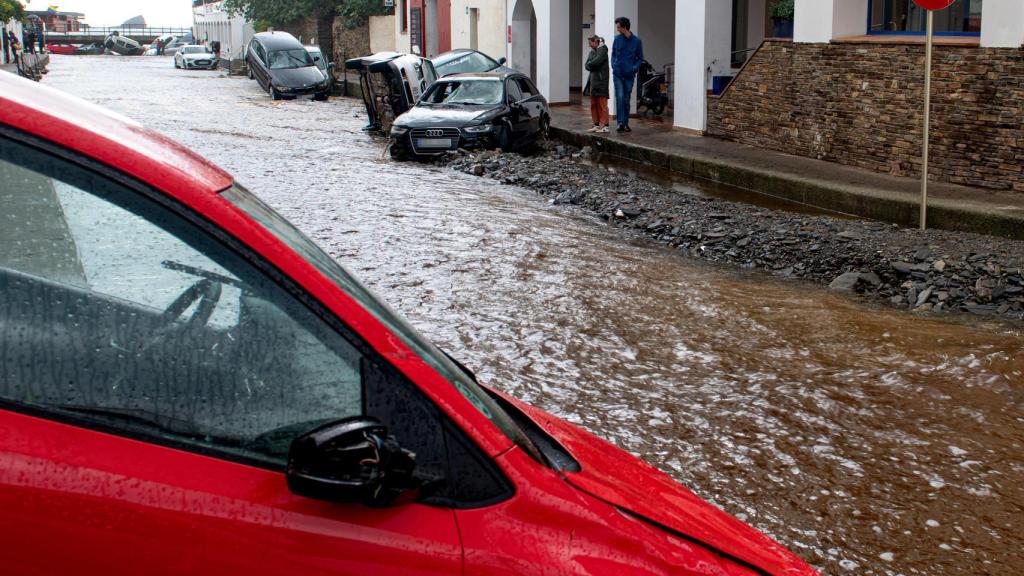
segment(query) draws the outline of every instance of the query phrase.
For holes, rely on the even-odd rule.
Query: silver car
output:
[[[218,60],[216,56],[208,46],[202,45],[187,45],[180,48],[174,55],[174,64],[175,68],[193,69],[216,69],[218,65]]]

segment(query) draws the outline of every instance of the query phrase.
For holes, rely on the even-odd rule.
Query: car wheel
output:
[[[329,99],[329,94],[328,92],[324,92],[322,93],[318,93],[314,95],[314,99],[318,101],[328,101]]]
[[[409,155],[407,151],[403,145],[397,142],[392,142],[389,148],[390,157],[394,160],[399,161],[404,161],[409,159]]]
[[[272,100],[281,100],[281,96],[279,92],[271,85],[269,91],[270,97],[271,95]]]
[[[546,116],[541,118],[539,131],[536,137],[536,141],[539,143],[544,143],[549,139],[550,135],[550,119]]]
[[[505,152],[510,152],[512,144],[511,131],[507,126],[500,126],[497,130],[495,137],[495,146]]]
[[[248,74],[248,78],[251,80],[254,79],[254,75],[251,67],[247,67]]]

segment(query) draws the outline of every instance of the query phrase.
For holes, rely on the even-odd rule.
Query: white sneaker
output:
[[[609,133],[610,131],[608,126],[602,126],[595,132],[602,133]]]
[[[586,132],[591,133],[596,133],[601,131],[601,127],[598,125],[594,125],[594,126],[586,131]]]

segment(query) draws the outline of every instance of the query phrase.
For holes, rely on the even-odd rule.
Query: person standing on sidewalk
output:
[[[29,28],[25,28],[23,34],[24,46],[23,50],[27,51],[30,54],[35,54],[35,33]]]
[[[584,93],[590,96],[592,120],[594,125],[588,132],[595,132],[605,133],[609,132],[609,112],[608,108],[609,90],[609,67],[608,48],[601,37],[594,35],[587,39],[591,50],[585,66],[589,73],[588,81]]]
[[[619,17],[615,21],[617,35],[613,43],[612,56],[612,70],[614,74],[616,105],[617,132],[630,132],[629,121],[629,116],[631,108],[631,97],[637,73],[644,59],[643,54],[642,41],[630,31],[631,23],[627,17]]]

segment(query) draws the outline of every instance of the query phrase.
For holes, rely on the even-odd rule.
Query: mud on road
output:
[[[606,170],[589,162],[590,151],[562,145],[547,145],[545,151],[527,156],[489,152],[456,156],[446,162],[453,169],[498,180],[502,183],[527,187],[560,204],[580,205],[607,221],[685,253],[689,257],[731,264],[822,284],[835,291],[861,295],[869,299],[916,312],[952,312],[1024,320],[1024,242],[976,234],[931,230],[921,231],[873,221],[817,215],[761,207],[692,194],[684,194],[632,175]]]

